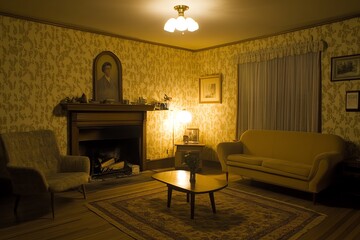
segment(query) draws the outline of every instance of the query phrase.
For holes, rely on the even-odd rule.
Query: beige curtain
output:
[[[320,55],[325,46],[322,41],[317,43],[298,44],[296,45],[279,49],[269,49],[253,53],[239,55],[238,68],[238,111],[237,131],[238,138],[246,129],[266,129],[317,132],[320,130],[320,88],[321,84],[320,67]]]

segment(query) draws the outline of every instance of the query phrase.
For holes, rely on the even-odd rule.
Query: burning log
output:
[[[116,162],[115,158],[112,158],[105,161],[101,159],[98,159],[100,163],[101,167],[101,171],[102,173],[115,170],[120,170],[124,168],[125,163],[124,161]]]

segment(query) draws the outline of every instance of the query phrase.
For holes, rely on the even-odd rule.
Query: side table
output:
[[[176,146],[175,159],[175,169],[178,169],[187,170],[187,167],[185,163],[184,155],[188,152],[194,152],[198,154],[199,154],[199,158],[200,160],[199,165],[199,169],[200,171],[202,167],[202,163],[200,155],[201,152],[205,146],[205,144],[200,143],[194,144],[196,143],[190,143],[184,144],[186,143],[176,143],[175,146]]]

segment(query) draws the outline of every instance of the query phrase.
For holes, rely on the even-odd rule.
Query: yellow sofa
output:
[[[223,171],[228,174],[233,173],[259,181],[314,193],[314,202],[315,200],[315,194],[329,186],[334,178],[334,173],[336,165],[343,160],[345,152],[345,143],[343,139],[336,135],[328,134],[288,131],[262,130],[248,130],[241,135],[240,141],[236,142],[223,142],[217,145],[217,152]]]

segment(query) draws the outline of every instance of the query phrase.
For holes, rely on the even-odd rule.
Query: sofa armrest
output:
[[[222,169],[223,172],[227,172],[227,163],[226,165],[227,160],[227,156],[231,154],[241,154],[243,151],[243,146],[242,142],[238,141],[240,142],[223,142],[218,144],[217,147],[217,153]]]
[[[46,180],[45,175],[40,171],[34,168],[29,167],[25,167],[13,166],[8,164],[7,167],[10,176],[14,194],[23,195],[29,195],[46,192],[48,191],[48,184]]]
[[[336,167],[343,159],[343,154],[338,152],[326,152],[318,155],[314,158],[313,166],[311,172],[309,176],[310,182],[309,187],[310,191],[314,192],[318,192],[324,189],[331,184],[331,183],[334,179],[334,172]]]
[[[79,156],[67,155],[63,155],[61,156],[60,167],[60,172],[84,172],[90,174],[90,161],[88,157],[86,156]]]

